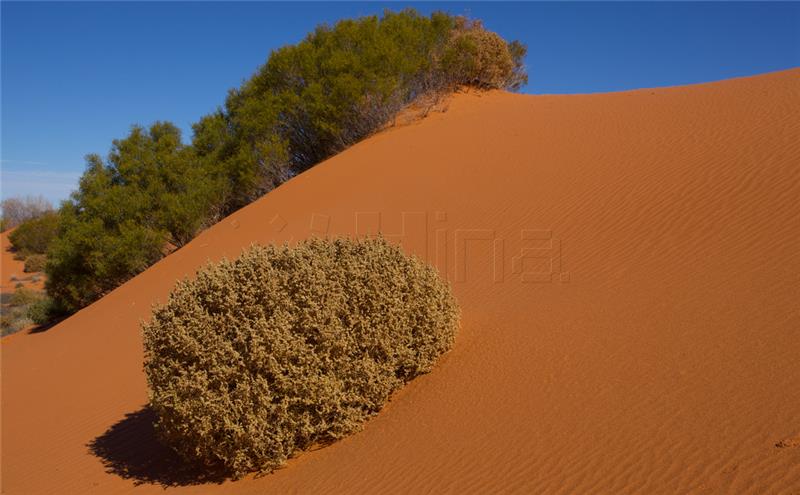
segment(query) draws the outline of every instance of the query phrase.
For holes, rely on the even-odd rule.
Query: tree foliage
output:
[[[525,46],[517,42],[508,43],[476,22],[438,12],[427,17],[409,9],[399,13],[385,12],[382,17],[373,16],[341,21],[332,26],[321,25],[301,42],[276,50],[251,79],[228,95],[225,109],[204,118],[195,129],[195,146],[224,166],[234,180],[230,207],[234,208],[251,201],[292,176],[303,171],[360,140],[384,126],[405,106],[424,94],[449,92],[460,86],[517,89],[527,81],[523,65]]]
[[[209,219],[218,190],[214,179],[203,167],[196,166],[192,150],[181,143],[180,132],[173,124],[157,122],[148,129],[135,126],[127,138],[114,141],[112,150],[105,162],[97,155],[87,156],[87,168],[79,183],[79,188],[60,209],[61,225],[59,235],[50,248],[46,270],[48,275],[47,291],[68,310],[76,310],[91,302],[146,268],[163,256],[169,245],[178,247],[188,242]]]
[[[448,93],[461,86],[517,89],[528,80],[523,67],[525,45],[506,41],[477,22],[441,13],[424,16],[411,9],[319,26],[301,42],[273,51],[264,65],[240,87],[230,91],[223,107],[194,123],[191,144],[183,145],[179,130],[171,123],[157,122],[148,129],[135,126],[127,138],[115,141],[107,160],[91,154],[78,190],[62,208],[59,234],[50,251],[47,267],[48,290],[58,303],[71,310],[82,307],[146,268],[174,247],[180,247],[217,219],[251,202],[292,177],[382,128],[405,106],[424,95]]]

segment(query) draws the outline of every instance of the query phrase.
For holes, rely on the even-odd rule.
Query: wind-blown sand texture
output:
[[[499,92],[455,95],[447,111],[376,135],[294,179],[201,234],[198,238],[101,300],[47,331],[2,341],[2,481],[4,493],[163,493],[162,484],[179,485],[166,493],[739,493],[800,493],[800,73],[800,69],[715,83],[595,95],[529,96]],[[281,242],[311,235],[369,233],[379,227],[390,234],[402,233],[401,214],[405,212],[405,247],[446,268],[464,314],[455,347],[430,374],[411,382],[360,434],[299,457],[271,476],[208,485],[180,465],[153,440],[143,371],[139,323],[155,300],[163,300],[175,282],[208,260],[235,256],[251,242]]]

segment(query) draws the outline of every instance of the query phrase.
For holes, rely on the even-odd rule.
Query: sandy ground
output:
[[[46,332],[8,338],[2,344],[2,482],[4,494],[164,492],[224,494],[289,493],[800,493],[800,69],[708,84],[595,95],[529,96],[500,93],[456,95],[446,112],[374,136],[304,174],[223,221],[108,296]],[[361,434],[299,457],[274,475],[207,485],[183,468],[152,439],[138,325],[154,301],[164,299],[174,282],[210,259],[236,255],[251,242],[282,242],[318,234],[367,233],[377,229],[403,236],[404,246],[446,270],[463,310],[463,325],[455,347],[433,372],[409,384]]]
[[[16,284],[21,282],[26,287],[39,290],[43,289],[44,283],[42,273],[24,273],[24,261],[15,259],[11,244],[7,236],[14,230],[12,229],[0,233],[0,293],[13,293],[16,289]],[[40,281],[36,282],[31,280],[33,276],[38,276]]]

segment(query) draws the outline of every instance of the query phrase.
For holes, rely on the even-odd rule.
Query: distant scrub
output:
[[[300,43],[275,50],[252,78],[230,92],[223,107],[194,123],[191,145],[182,144],[180,131],[168,122],[158,122],[147,129],[136,126],[125,139],[115,140],[106,161],[94,154],[87,157],[88,167],[71,199],[62,206],[60,232],[47,256],[48,293],[70,312],[86,305],[142,271],[173,249],[186,244],[201,230],[271,190],[287,180],[382,128],[406,105],[430,95],[442,95],[461,87],[517,89],[528,80],[523,65],[526,48],[518,42],[507,42],[477,22],[439,12],[426,17],[410,9],[401,12],[360,18],[319,26]]]
[[[11,296],[9,302],[10,306],[26,306],[39,300],[44,296],[39,292],[31,289],[25,288],[18,288]]]
[[[34,218],[29,219],[18,225],[16,229],[9,234],[9,241],[16,250],[19,257],[24,259],[31,255],[44,255],[47,251],[52,241],[58,235],[60,216],[56,211],[47,211]]]
[[[0,204],[1,215],[2,219],[0,222],[0,231],[4,231],[8,229],[13,228],[25,222],[39,217],[49,212],[53,212],[53,206],[48,200],[41,196],[28,196],[24,197],[14,197],[3,200]]]
[[[13,216],[18,219],[24,218],[9,235],[9,240],[15,251],[14,255],[16,259],[24,260],[24,272],[28,273],[44,271],[46,264],[46,253],[59,232],[61,214],[49,208],[49,203],[43,200],[21,200],[13,198],[4,202],[4,210],[8,202],[17,202],[18,212]]]
[[[42,292],[23,287],[17,286],[15,292],[9,295],[4,294],[2,311],[0,317],[0,331],[3,336],[16,332],[34,324],[43,324],[51,320],[57,313],[53,301]]]
[[[358,241],[344,239],[303,241],[296,247],[252,247],[235,260],[211,264],[198,272],[196,279],[179,282],[165,305],[155,308],[152,321],[143,325],[146,376],[150,390],[150,404],[158,415],[157,430],[165,442],[185,457],[236,476],[252,471],[271,471],[299,451],[338,439],[360,429],[364,420],[381,409],[393,391],[420,374],[430,371],[438,357],[452,346],[460,313],[447,285],[433,269],[380,238]]]

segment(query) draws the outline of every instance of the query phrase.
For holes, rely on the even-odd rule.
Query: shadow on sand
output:
[[[64,318],[60,318],[45,324],[39,325],[29,329],[27,333],[30,334],[36,334],[45,332],[49,330],[57,325],[66,319],[65,316]]]
[[[135,485],[146,484],[156,484],[165,487],[194,485],[210,483],[221,483],[227,479],[224,475],[210,472],[205,468],[187,463],[173,451],[159,442],[154,429],[155,413],[147,406],[137,411],[127,414],[125,418],[112,426],[104,433],[87,445],[91,453],[101,459],[108,472],[134,481]]]

